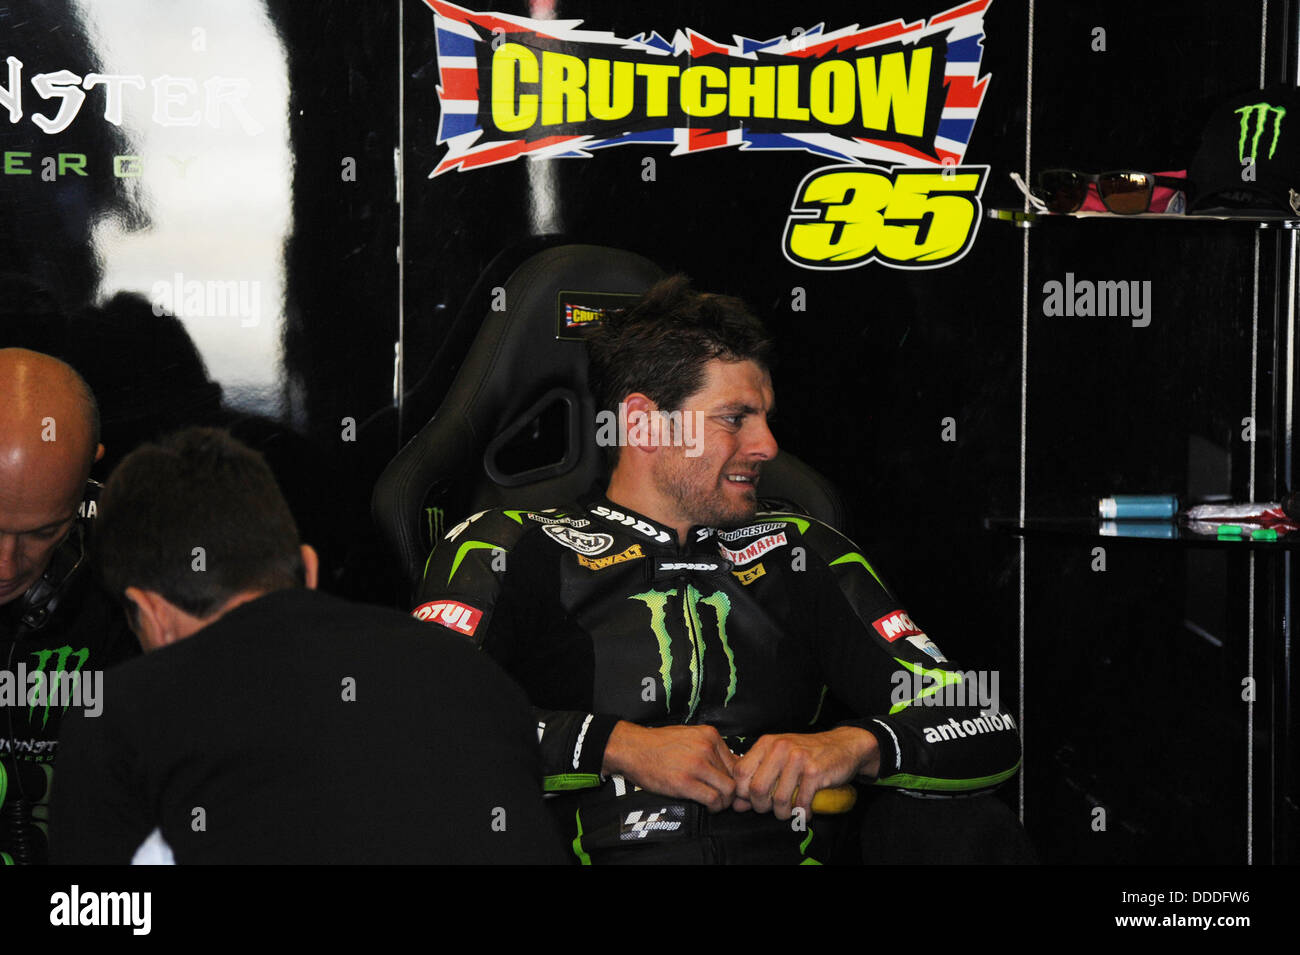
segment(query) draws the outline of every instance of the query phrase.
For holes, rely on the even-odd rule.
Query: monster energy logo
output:
[[[436,507],[426,507],[426,514],[428,522],[430,542],[435,542],[441,538],[443,534],[444,524],[444,513],[443,509]]]
[[[66,712],[78,687],[80,672],[89,656],[89,648],[74,651],[69,645],[58,648],[33,651],[32,655],[37,658],[36,670],[28,675],[31,687],[27,695],[29,706],[29,722],[34,718],[34,712],[38,705],[43,705],[42,728],[47,724],[51,702],[57,703],[59,698],[63,699],[63,712]],[[70,659],[76,657],[76,668],[70,671],[66,667]],[[56,653],[57,661],[51,670],[47,666]]]
[[[720,591],[705,597],[692,585],[687,585],[681,607],[684,623],[692,643],[688,666],[691,683],[687,720],[692,718],[699,704],[703,677],[704,641],[699,610],[700,605],[712,608],[717,620],[717,630],[729,666],[729,680],[724,707],[734,695],[737,681],[734,656],[729,644],[726,627],[731,605],[729,597]],[[650,610],[652,631],[656,638],[660,656],[660,673],[665,695],[665,707],[671,709],[673,655],[670,636],[667,627],[668,599],[678,597],[680,591],[676,588],[665,591],[651,590],[628,598],[643,601]]]
[[[1270,112],[1274,113],[1271,141],[1267,158],[1272,159],[1278,142],[1282,120],[1286,114],[1286,108],[1262,102],[1241,107],[1235,111],[1240,117],[1239,161],[1245,162],[1247,158],[1246,151],[1246,143],[1251,117],[1256,117],[1254,133],[1250,145],[1249,159],[1252,164],[1256,162],[1258,146]]]

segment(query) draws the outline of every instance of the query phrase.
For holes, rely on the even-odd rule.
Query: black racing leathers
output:
[[[911,620],[855,545],[825,524],[790,513],[761,513],[737,530],[694,527],[680,548],[674,531],[603,498],[543,512],[501,509],[478,513],[448,533],[429,558],[414,615],[471,637],[522,685],[536,709],[546,786],[579,860],[586,861],[803,861],[815,858],[815,815],[806,829],[768,814],[723,812],[711,816],[695,803],[648,793],[601,773],[605,743],[620,718],[651,727],[675,724],[712,724],[737,753],[765,734],[811,732],[831,728],[822,716],[828,694],[858,717],[847,723],[873,732],[882,753],[877,785],[952,794],[989,788],[1012,776],[1020,763],[1019,735],[1011,719],[987,691],[992,682],[958,670]]]

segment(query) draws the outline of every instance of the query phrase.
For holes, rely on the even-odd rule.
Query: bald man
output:
[[[98,413],[92,393],[77,372],[59,360],[21,348],[0,349],[0,606],[23,596],[45,571],[52,555],[70,531],[84,497],[92,464],[105,453],[99,438]]]
[[[91,580],[86,553],[97,485],[88,480],[92,464],[103,455],[97,406],[88,385],[70,366],[47,355],[13,348],[0,350],[0,863],[44,862],[46,836],[43,818],[62,717],[70,706],[81,706],[89,716],[102,708],[102,670],[140,652],[119,609]]]

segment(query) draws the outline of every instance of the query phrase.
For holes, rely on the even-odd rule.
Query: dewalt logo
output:
[[[592,570],[601,570],[613,565],[645,557],[640,544],[634,544],[624,551],[617,554],[598,558],[592,558],[579,554],[577,558],[579,564]]]

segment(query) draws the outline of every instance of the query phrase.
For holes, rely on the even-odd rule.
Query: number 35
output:
[[[901,168],[888,169],[869,166],[832,166],[812,171],[798,187],[782,240],[786,257],[799,266],[818,269],[846,269],[876,261],[895,268],[934,268],[950,264],[964,255],[973,241],[981,216],[980,197],[989,167]]]

